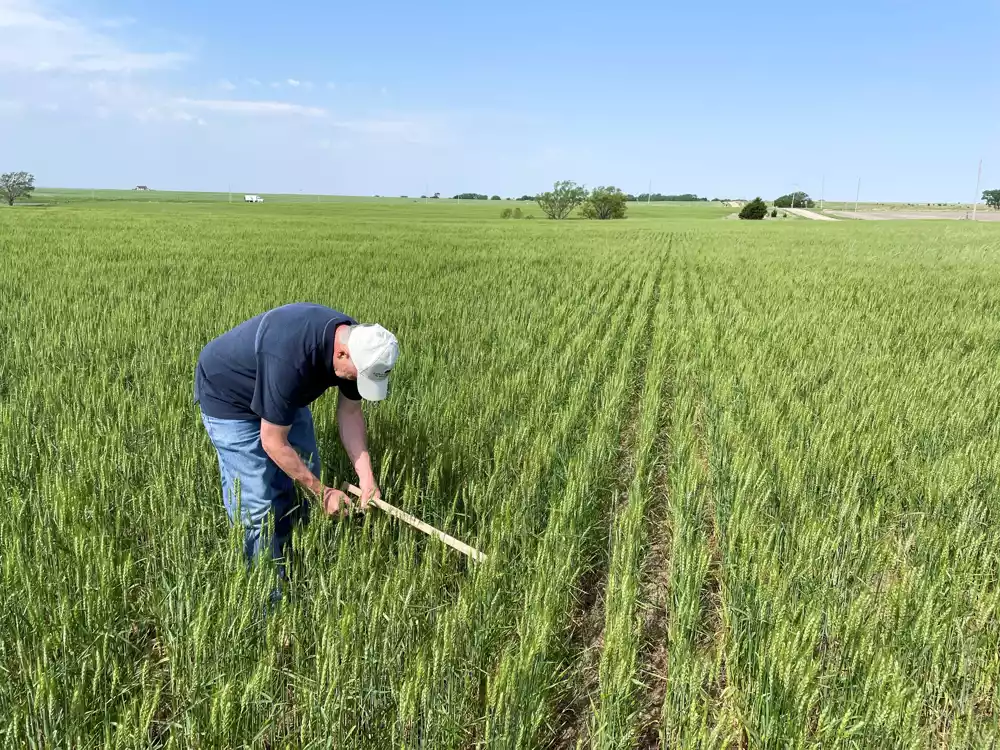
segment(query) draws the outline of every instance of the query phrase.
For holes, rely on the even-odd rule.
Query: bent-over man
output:
[[[362,324],[345,314],[319,304],[296,303],[285,305],[251,318],[208,343],[200,353],[195,374],[195,401],[200,404],[202,421],[218,454],[224,503],[231,521],[245,528],[244,553],[249,564],[266,548],[276,560],[283,560],[289,552],[293,524],[308,520],[308,505],[298,505],[294,485],[296,481],[319,498],[327,513],[336,513],[351,503],[341,491],[321,484],[320,464],[310,404],[331,387],[338,388],[337,417],[341,441],[355,469],[362,492],[361,507],[365,510],[371,498],[380,496],[369,454],[361,400],[377,401],[387,397],[389,375],[400,353],[396,337],[380,325]],[[274,512],[274,532],[270,539],[265,538],[267,519]]]

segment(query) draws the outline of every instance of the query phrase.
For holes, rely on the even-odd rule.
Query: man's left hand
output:
[[[374,499],[381,499],[381,492],[373,476],[359,477],[359,487],[361,491],[361,495],[360,506],[362,511],[367,511],[369,503]]]

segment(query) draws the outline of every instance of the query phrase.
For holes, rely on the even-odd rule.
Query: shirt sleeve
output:
[[[298,384],[298,375],[293,368],[282,361],[267,354],[257,354],[257,372],[251,406],[252,411],[264,420],[280,426],[292,425],[297,408],[292,399]]]
[[[338,383],[339,391],[348,399],[354,401],[360,401],[361,397],[357,387],[356,381],[339,378]]]

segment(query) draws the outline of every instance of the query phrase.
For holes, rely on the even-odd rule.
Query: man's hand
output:
[[[353,507],[350,498],[343,492],[335,488],[325,487],[322,494],[322,502],[324,510],[328,515],[341,515],[344,510],[349,510]]]
[[[361,510],[366,512],[370,503],[373,499],[381,499],[381,493],[373,475],[370,473],[363,477],[359,477],[359,488],[361,491]]]

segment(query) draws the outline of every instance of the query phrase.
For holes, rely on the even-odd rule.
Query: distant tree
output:
[[[1000,210],[1000,189],[995,189],[991,190],[984,190],[982,197],[989,208]]]
[[[420,198],[423,199],[427,199],[427,196],[425,195],[421,195]]]
[[[801,191],[797,191],[793,193],[784,195],[774,201],[774,206],[785,208],[792,207],[811,208],[815,206],[815,202],[805,193]]]
[[[463,200],[487,200],[488,196],[484,194],[473,193],[469,192],[456,195],[454,199]]]
[[[601,186],[593,189],[581,207],[581,215],[589,219],[607,220],[612,219],[624,219],[627,211],[627,195],[617,188],[612,186],[605,187]]]
[[[23,198],[31,198],[31,193],[34,189],[34,176],[26,172],[21,171],[19,172],[3,173],[0,177],[0,194],[7,202],[9,206],[13,206],[16,199]]]
[[[512,215],[512,210],[509,208],[504,208],[501,212],[501,219],[510,219]]]
[[[494,200],[498,201],[502,199],[501,198],[499,195],[495,195],[491,196],[490,200]]]
[[[565,180],[554,183],[553,190],[540,194],[537,198],[537,203],[549,219],[566,219],[571,212],[585,200],[587,196],[586,189],[572,181]]]
[[[764,201],[759,196],[745,205],[739,213],[739,219],[748,220],[763,220],[767,213],[767,207]]]
[[[631,194],[628,194],[627,193],[626,198],[628,202],[634,202],[638,199],[635,195]]]
[[[406,195],[401,195],[400,198],[405,199],[409,197]]]
[[[438,199],[440,198],[440,194],[439,192],[435,192],[431,197],[433,199]]]
[[[520,201],[529,202],[533,202],[537,200],[537,196],[531,195],[523,195],[516,200]]]

